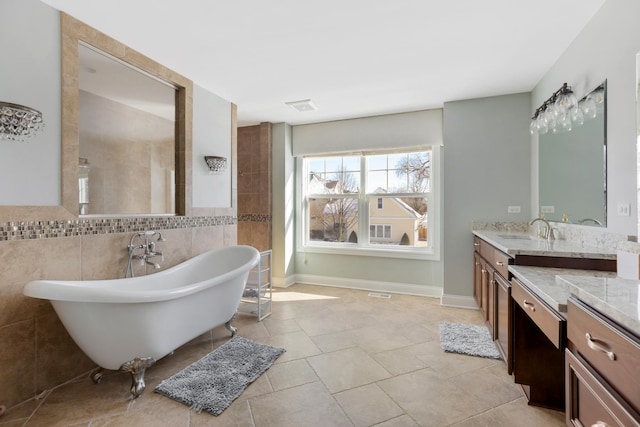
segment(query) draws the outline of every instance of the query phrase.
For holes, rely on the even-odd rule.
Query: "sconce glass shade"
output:
[[[583,99],[579,101],[572,90],[570,86],[564,83],[562,87],[556,91],[536,110],[531,122],[529,129],[531,134],[539,134],[565,132],[571,131],[575,127],[583,125],[585,121],[594,118],[603,111],[604,107],[602,107],[605,101],[605,88],[604,84],[598,87]]]
[[[22,141],[26,138],[31,137],[37,131],[41,130],[44,126],[42,115],[40,111],[24,106],[0,101],[0,139],[6,139],[18,141]]]
[[[219,156],[204,156],[205,161],[209,170],[211,174],[220,173],[226,169],[227,158]]]

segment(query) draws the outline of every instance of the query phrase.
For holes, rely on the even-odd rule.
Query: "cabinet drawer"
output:
[[[473,244],[479,243],[479,251],[482,257],[502,276],[507,279],[509,276],[508,267],[511,257],[484,241],[476,237]],[[478,251],[478,246],[474,246]]]
[[[507,255],[500,251],[494,248],[494,254],[492,262],[493,266],[500,275],[506,279],[510,278],[509,277],[508,265],[511,258]]]
[[[480,253],[483,258],[488,261],[492,263],[493,263],[495,249],[492,245],[483,240],[480,240]]]
[[[604,384],[577,358],[567,349],[565,353],[566,391],[566,411],[567,425],[584,426],[618,426],[623,427],[640,426],[640,420],[639,415],[622,404],[617,396],[612,395]]]
[[[549,308],[539,299],[535,296],[521,283],[515,278],[511,279],[512,287],[512,297],[523,310],[534,322],[553,344],[556,348],[560,349],[564,346],[565,328],[565,320],[561,317],[553,310]]]
[[[474,241],[473,245],[474,247],[474,251],[480,253],[481,240],[479,237],[475,236],[474,237]]]
[[[576,299],[570,298],[568,302],[568,338],[574,351],[583,357],[595,371],[607,381],[636,411],[640,412],[640,361],[640,340],[621,330],[610,321],[606,319]]]

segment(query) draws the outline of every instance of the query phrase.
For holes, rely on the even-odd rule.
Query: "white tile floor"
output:
[[[162,380],[200,358],[230,338],[225,328],[217,328],[185,345],[146,371],[147,390],[136,401],[129,398],[129,375],[110,371],[99,385],[95,385],[85,376],[49,392],[44,399],[28,402],[9,411],[0,421],[1,427],[34,426],[241,426],[253,427],[296,426],[564,426],[564,413],[528,406],[519,387],[507,373],[503,362],[489,359],[444,353],[439,346],[438,325],[441,320],[478,324],[482,323],[479,311],[441,307],[437,299],[399,295],[393,295],[391,299],[372,298],[364,291],[304,285],[297,285],[276,292],[272,316],[261,322],[242,314],[235,323],[241,336],[287,350],[267,372],[256,381],[219,417],[204,413],[198,414],[185,406],[153,392],[153,388]]]

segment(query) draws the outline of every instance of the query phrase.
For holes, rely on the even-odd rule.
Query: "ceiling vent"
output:
[[[288,105],[297,111],[300,112],[314,111],[318,109],[317,108],[310,99],[304,99],[306,100],[302,100],[287,102],[284,104]]]

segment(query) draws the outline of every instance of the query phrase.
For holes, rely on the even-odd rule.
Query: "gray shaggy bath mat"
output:
[[[155,388],[155,392],[159,393],[187,405],[198,412],[205,411],[215,415],[220,415],[245,389],[250,384],[266,371],[285,350],[257,343],[242,337],[236,336],[201,359],[169,378],[163,381]]]
[[[471,325],[442,321],[439,325],[441,347],[445,352],[449,352],[495,359],[501,359],[500,355],[495,344],[491,338],[489,331],[486,326],[476,325]]]

